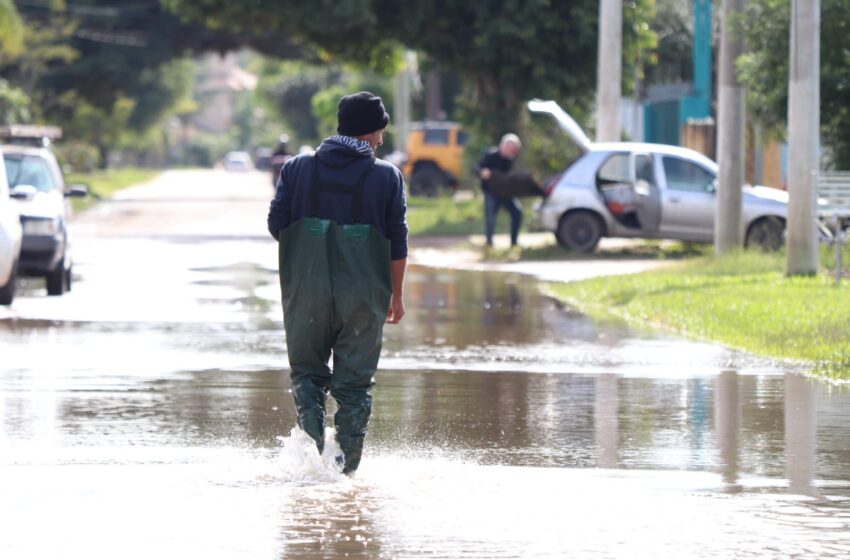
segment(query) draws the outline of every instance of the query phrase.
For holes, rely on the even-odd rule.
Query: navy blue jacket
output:
[[[391,259],[396,260],[407,258],[407,240],[406,207],[403,178],[399,170],[387,162],[375,158],[368,144],[349,137],[333,136],[322,142],[315,154],[319,163],[320,180],[353,186],[366,168],[374,162],[374,167],[366,177],[362,198],[362,221],[371,225],[391,242]],[[268,218],[268,228],[272,236],[277,240],[280,231],[292,223],[304,217],[315,217],[333,220],[341,225],[353,223],[351,208],[352,197],[327,191],[321,194],[318,217],[313,214],[309,195],[312,172],[312,154],[305,154],[289,159],[283,167],[277,183],[275,196],[271,203]]]

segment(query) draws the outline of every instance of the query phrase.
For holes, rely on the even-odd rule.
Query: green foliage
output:
[[[649,19],[649,25],[655,36],[655,45],[646,50],[642,49],[640,51],[642,65],[645,69],[644,81],[648,84],[660,84],[674,82],[687,82],[693,80],[693,40],[691,2],[683,2],[679,0],[655,0],[655,18],[644,15],[644,19]]]
[[[430,0],[409,0],[403,3],[387,0],[353,0],[346,2],[323,0],[309,4],[294,0],[255,0],[249,5],[221,0],[167,0],[166,5],[176,13],[216,27],[236,31],[274,31],[303,45],[312,45],[325,57],[369,65],[379,70],[395,68],[398,63],[397,43],[420,51],[445,70],[457,72],[465,81],[465,93],[459,102],[458,113],[472,131],[489,143],[508,130],[515,130],[525,101],[533,97],[558,99],[568,107],[587,111],[595,88],[598,6],[597,0],[447,0],[437,3]],[[655,0],[627,0],[624,4],[624,71],[628,89],[639,50],[652,47],[654,38],[647,24]]]
[[[97,146],[101,155],[100,165],[105,167],[108,163],[107,159],[109,151],[118,147],[121,136],[133,111],[135,104],[132,99],[124,97],[120,98],[109,108],[105,108],[95,105],[84,99],[76,92],[72,90],[61,95],[57,101],[57,105],[63,108],[65,113],[68,117],[62,121],[65,136],[70,138],[81,139]]]
[[[750,0],[744,23],[750,51],[738,61],[739,74],[747,87],[748,111],[752,116],[777,134],[784,134],[787,116],[788,77],[789,67],[790,0]],[[850,169],[850,81],[850,17],[850,0],[821,0],[821,100],[820,107],[822,138],[831,156],[833,165],[839,169]]]
[[[0,56],[14,57],[22,51],[24,32],[21,19],[14,4],[13,0],[0,0]]]
[[[484,229],[483,214],[483,203],[481,199],[473,199],[462,201],[456,201],[449,197],[445,196],[435,198],[409,197],[407,201],[408,207],[407,219],[410,235],[466,235],[483,233]]]
[[[195,135],[186,147],[186,154],[184,164],[193,166],[206,167],[212,167],[223,158],[226,153],[232,149],[233,145],[233,141],[228,136],[204,133]]]
[[[22,89],[11,87],[7,80],[0,79],[0,125],[6,125],[18,123],[27,123],[30,119],[30,99]]]
[[[91,173],[98,167],[100,160],[100,155],[96,146],[79,140],[71,140],[69,141],[62,141],[55,146],[55,151],[60,162],[65,172],[82,173]]]
[[[313,95],[311,101],[311,108],[312,114],[316,120],[317,126],[318,138],[324,138],[336,134],[337,118],[337,108],[340,97],[350,92],[344,85],[337,84],[321,90]]]
[[[544,116],[536,116],[527,111],[521,118],[520,123],[519,133],[523,142],[520,165],[525,168],[534,170],[538,175],[537,180],[542,183],[548,178],[555,174],[563,172],[569,164],[580,155],[579,149],[566,135],[551,118]],[[573,112],[573,117],[583,121],[583,115]]]
[[[722,257],[706,257],[654,272],[606,278],[553,286],[551,291],[566,301],[592,312],[619,315],[635,325],[661,327],[693,338],[718,341],[733,347],[771,356],[811,361],[822,372],[834,377],[850,378],[850,323],[846,320],[850,309],[850,284],[836,285],[827,275],[787,278],[783,273],[784,256],[759,253],[739,253]]]
[[[303,62],[282,62],[264,58],[256,70],[260,77],[257,93],[258,101],[267,111],[278,116],[285,122],[286,132],[290,134],[294,143],[302,143],[313,142],[320,137],[319,124],[312,110],[312,99],[315,94],[341,80],[341,69],[336,65],[324,65],[320,66]]]

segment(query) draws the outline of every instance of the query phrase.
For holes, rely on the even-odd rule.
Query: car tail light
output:
[[[547,179],[544,184],[544,189],[545,197],[548,198],[561,178],[562,174],[556,174]]]

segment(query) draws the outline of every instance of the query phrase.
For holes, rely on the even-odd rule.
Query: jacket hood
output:
[[[324,140],[317,149],[316,154],[320,161],[328,167],[337,168],[345,167],[359,160],[366,158],[374,159],[374,152],[368,142],[363,141],[352,137],[340,135],[335,135]]]

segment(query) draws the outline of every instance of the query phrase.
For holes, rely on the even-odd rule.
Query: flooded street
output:
[[[0,558],[175,558],[236,559],[437,558],[850,558],[850,391],[803,378],[795,368],[710,344],[690,342],[592,319],[560,306],[542,294],[537,281],[513,273],[410,268],[406,288],[407,315],[399,327],[387,326],[364,459],[354,480],[326,466],[296,429],[282,327],[276,244],[265,232],[265,214],[272,191],[266,174],[184,171],[167,173],[154,184],[124,192],[118,200],[102,204],[77,222],[74,291],[60,298],[47,298],[42,281],[28,280],[12,307],[0,310]]]

